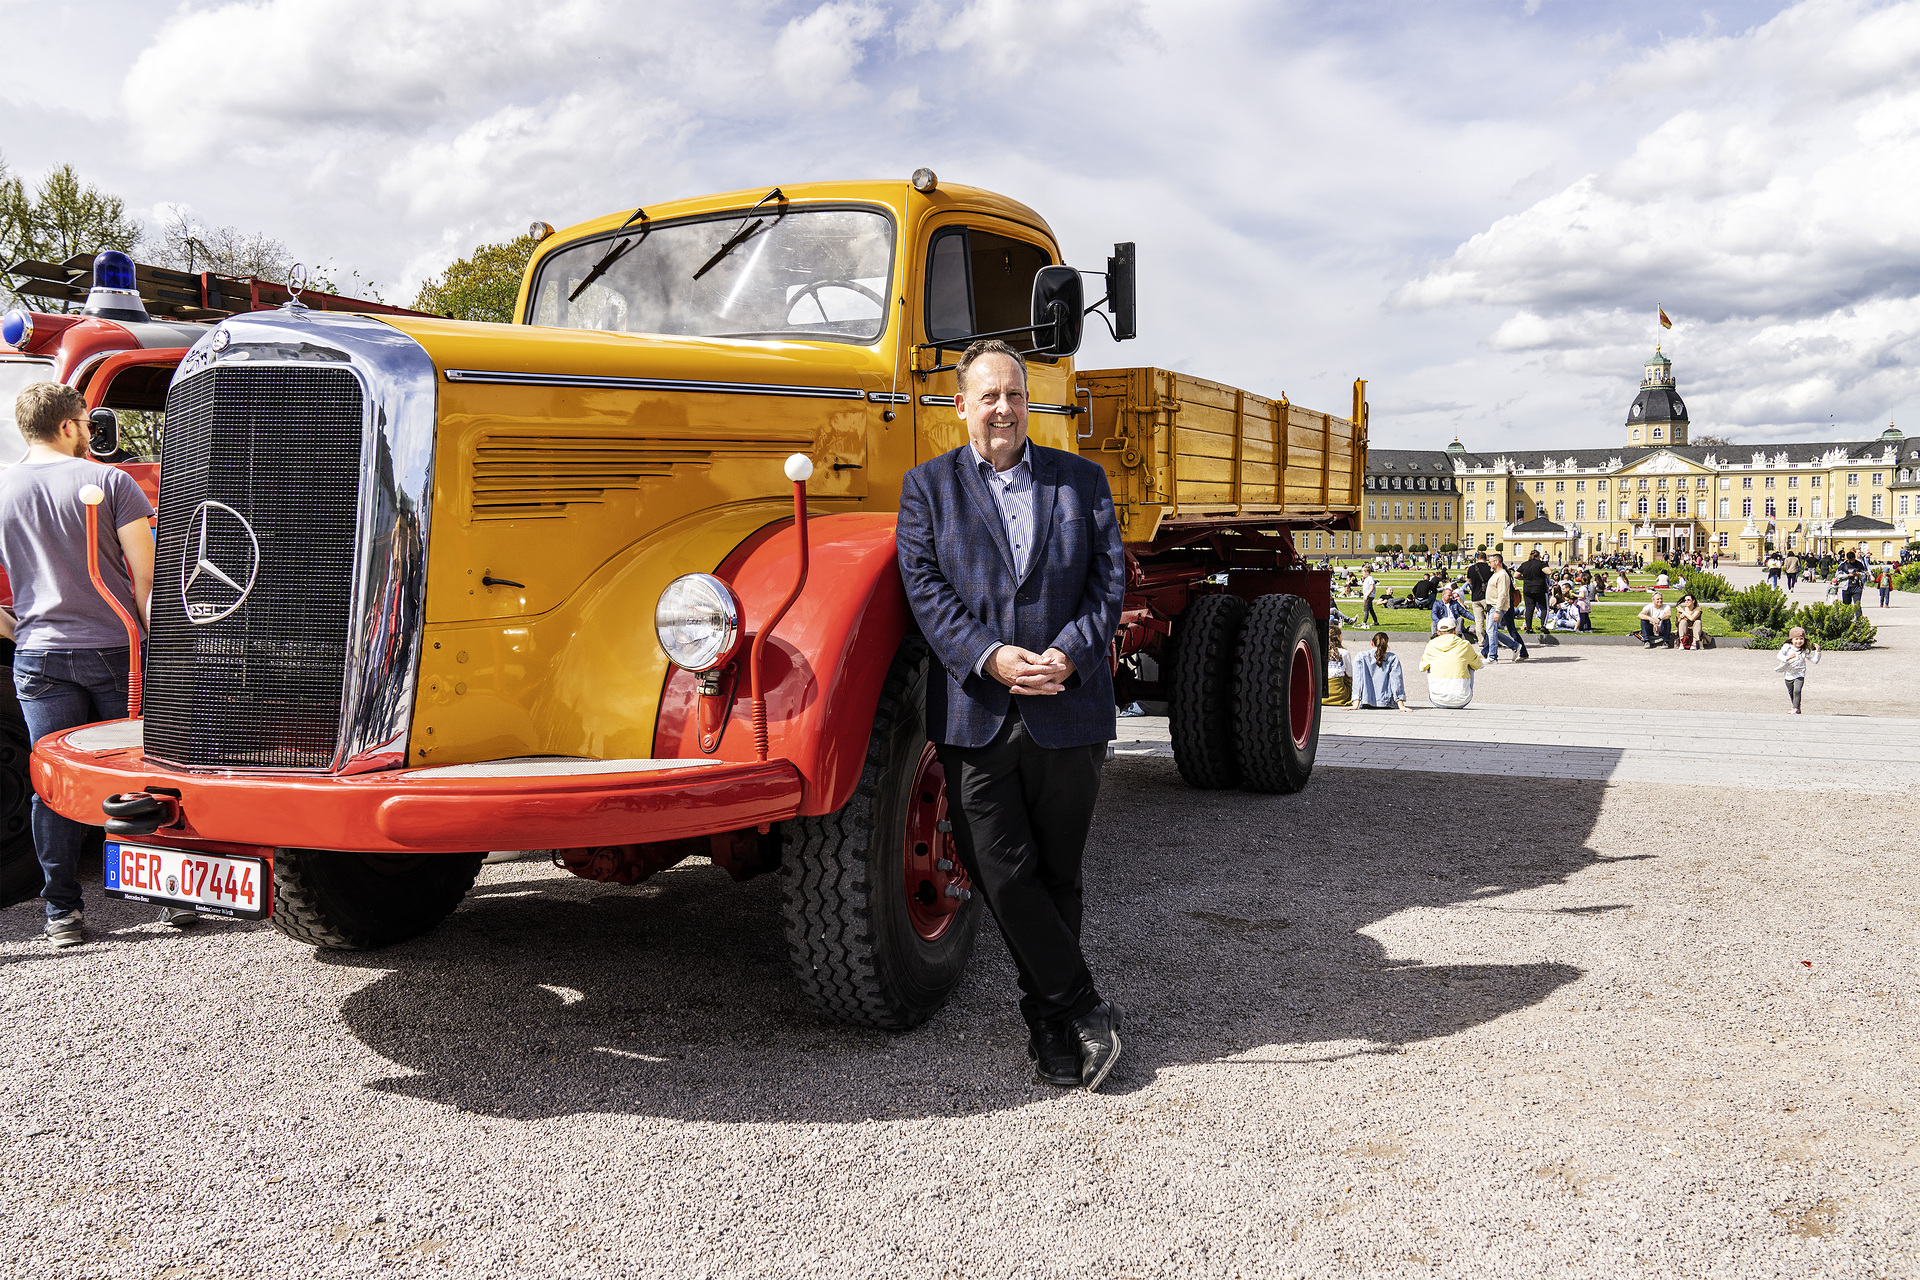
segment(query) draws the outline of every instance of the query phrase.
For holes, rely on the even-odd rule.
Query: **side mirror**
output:
[[[119,431],[117,415],[112,409],[96,408],[89,413],[89,449],[92,454],[102,457],[111,456],[119,451]]]
[[[1114,253],[1108,260],[1108,308],[1113,318],[1114,336],[1116,340],[1128,340],[1137,337],[1135,290],[1135,242],[1124,242],[1115,244]]]
[[[1037,355],[1064,357],[1073,355],[1080,347],[1085,306],[1083,289],[1079,273],[1069,266],[1046,266],[1035,275],[1032,298],[1032,318]]]

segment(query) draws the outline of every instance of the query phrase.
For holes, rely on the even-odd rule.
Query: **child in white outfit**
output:
[[[1801,714],[1802,690],[1809,663],[1817,664],[1820,659],[1820,647],[1808,641],[1804,628],[1796,626],[1790,630],[1788,639],[1779,650],[1776,673],[1782,674],[1792,706],[1791,714]]]

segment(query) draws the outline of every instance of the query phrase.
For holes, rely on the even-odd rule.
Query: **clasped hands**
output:
[[[1074,662],[1056,647],[1038,655],[1014,645],[1004,643],[990,654],[985,664],[986,672],[1017,695],[1053,695],[1064,691],[1066,681],[1076,670]]]

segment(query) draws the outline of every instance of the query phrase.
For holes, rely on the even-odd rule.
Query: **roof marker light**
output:
[[[931,193],[937,189],[937,175],[932,169],[925,167],[915,169],[911,176],[911,185],[918,191],[925,193]]]
[[[93,283],[82,311],[86,316],[122,321],[144,322],[151,319],[137,290],[135,266],[128,254],[115,250],[105,250],[95,257],[92,270]]]
[[[551,224],[544,221],[536,220],[530,224],[528,232],[536,244],[555,234],[555,230]]]

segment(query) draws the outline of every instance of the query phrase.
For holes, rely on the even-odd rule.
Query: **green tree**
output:
[[[482,244],[469,255],[450,264],[443,273],[424,282],[413,304],[414,309],[451,316],[455,319],[512,323],[521,279],[536,243],[532,235],[523,235],[511,242]]]
[[[83,183],[72,165],[63,165],[49,173],[29,199],[25,185],[0,159],[0,249],[7,259],[0,266],[9,267],[25,259],[62,263],[75,256],[90,256],[108,248],[131,252],[143,238],[142,226],[126,214],[124,200]],[[42,308],[53,305],[45,300],[31,299],[29,304]]]

